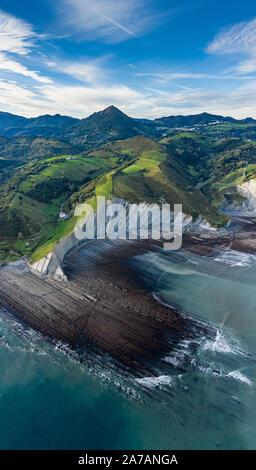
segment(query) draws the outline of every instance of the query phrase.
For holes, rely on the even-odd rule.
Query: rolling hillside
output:
[[[93,178],[71,194],[65,202],[64,207],[70,217],[67,221],[61,223],[62,228],[61,235],[65,236],[71,233],[77,220],[73,216],[73,211],[77,204],[87,202],[96,208],[96,196],[104,196],[108,199],[118,198],[132,202],[148,202],[148,203],[165,201],[171,204],[181,203],[186,214],[192,215],[194,219],[201,215],[205,216],[213,225],[220,226],[226,221],[225,217],[218,214],[217,210],[212,207],[209,198],[196,188],[196,181],[186,164],[182,161],[178,162],[166,146],[142,136],[137,136],[130,139],[106,144],[102,147],[87,154],[87,160],[101,163],[104,158],[109,166],[112,161],[111,169],[106,171],[106,166],[104,173],[97,178]],[[50,251],[59,236],[55,235],[35,250],[31,259],[35,261],[46,255]]]
[[[57,240],[64,234],[67,226],[69,226],[70,220],[65,221],[59,220],[59,213],[70,196],[82,186],[107,171],[117,166],[120,162],[120,156],[104,156],[95,158],[80,156],[73,156],[63,155],[59,157],[52,157],[32,162],[17,169],[12,178],[0,186],[0,259],[18,259],[22,254],[30,255],[34,249],[49,239]]]
[[[220,126],[235,130],[242,128],[243,132],[255,125],[251,122],[241,123],[220,122],[203,126],[201,131],[191,131],[157,133],[151,121],[133,119],[112,106],[101,112],[95,113],[87,119],[78,120],[70,126],[69,119],[61,116],[45,116],[38,118],[42,125],[64,126],[61,130],[63,140],[47,137],[0,137],[0,260],[13,260],[25,255],[35,260],[45,255],[60,238],[72,232],[76,221],[73,215],[74,209],[78,203],[89,202],[95,206],[96,195],[104,195],[108,198],[119,198],[132,202],[155,202],[182,203],[184,213],[192,215],[194,219],[202,215],[214,226],[218,227],[226,223],[228,219],[219,212],[224,199],[232,202],[242,198],[237,192],[237,184],[256,177],[256,143],[252,140],[244,140],[234,136],[218,136],[217,130]],[[204,122],[220,117],[205,114],[193,118]],[[58,216],[61,210],[67,215],[62,221]],[[5,115],[6,122],[11,119],[10,115]],[[214,128],[217,134],[213,136]]]

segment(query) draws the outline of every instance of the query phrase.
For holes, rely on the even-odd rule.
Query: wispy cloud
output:
[[[26,77],[32,78],[32,79],[42,83],[52,83],[52,80],[50,78],[42,76],[36,71],[30,70],[25,66],[18,62],[7,57],[7,55],[3,53],[0,53],[0,69],[9,72],[22,75]]]
[[[248,22],[242,22],[234,25],[221,31],[207,47],[206,52],[213,54],[225,55],[230,54],[241,57],[245,57],[245,59],[239,61],[239,62],[232,70],[242,74],[247,73],[252,73],[256,71],[256,18]]]
[[[104,81],[108,78],[109,73],[104,64],[109,57],[102,57],[93,60],[84,58],[79,61],[72,61],[68,60],[60,62],[57,58],[52,61],[47,62],[48,67],[58,72],[60,69],[62,74],[68,75],[82,82],[89,83],[93,83],[102,82],[102,78],[104,77]]]
[[[16,114],[20,114],[28,116],[37,115],[39,114],[39,110],[41,110],[41,115],[44,109],[45,105],[44,101],[36,100],[36,95],[32,90],[18,84],[19,83],[9,81],[1,80],[0,78],[0,109],[12,112]]]
[[[240,62],[236,65],[235,69],[237,72],[242,74],[253,73],[256,71],[256,50],[255,52],[255,56],[248,59]]]
[[[11,15],[0,10],[0,51],[6,51],[15,53],[21,55],[25,55],[29,53],[30,49],[33,44],[33,42],[37,35],[33,30],[30,24],[21,19],[15,17]]]
[[[59,11],[63,24],[70,29],[79,33],[82,39],[94,40],[103,40],[111,43],[120,42],[138,35],[142,34],[156,24],[165,19],[170,15],[170,11],[166,12],[165,17],[158,13],[154,14],[151,10],[151,2],[147,0],[62,0],[59,3]]]
[[[154,89],[148,90],[146,94],[141,98],[136,100],[133,104],[128,106],[126,109],[132,115],[138,117],[144,116],[150,118],[154,118],[162,116],[182,114],[195,114],[207,111],[214,114],[229,115],[239,118],[251,116],[256,118],[255,107],[255,96],[256,82],[251,82],[249,86],[239,88],[232,92],[212,91],[206,91],[198,89],[183,89],[177,92],[172,92]]]
[[[248,76],[244,76],[242,77],[233,75],[221,74],[195,73],[186,72],[156,73],[152,72],[152,73],[141,72],[143,73],[136,73],[137,76],[146,76],[151,77],[165,81],[178,80],[186,79],[213,80],[211,79],[218,80],[237,80],[242,78],[247,80],[253,78],[253,77]],[[248,68],[248,72],[250,72],[249,67]]]
[[[101,69],[96,65],[88,63],[89,64],[83,63],[67,63],[65,69],[65,73],[81,81],[83,81],[89,83],[95,82],[99,80],[101,73]]]
[[[34,32],[33,27],[28,23],[23,20],[4,12],[0,10],[0,69],[8,72],[25,76],[42,83],[52,83],[50,78],[41,76],[38,71],[31,70],[14,58],[16,55],[21,61],[21,56],[28,56],[35,45],[35,40],[43,37]]]
[[[249,22],[242,22],[234,25],[220,32],[208,46],[206,50],[209,53],[227,54],[230,53],[255,54],[256,44],[256,18]]]

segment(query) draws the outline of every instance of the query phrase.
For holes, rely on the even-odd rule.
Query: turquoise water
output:
[[[22,327],[4,312],[0,312],[0,417],[0,449],[7,449],[123,449],[183,449],[214,448],[221,449],[256,449],[256,395],[255,391],[256,375],[256,259],[251,256],[231,253],[218,256],[215,260],[184,253],[176,254],[151,254],[138,259],[138,268],[151,286],[154,293],[162,301],[175,306],[186,314],[215,326],[217,334],[212,340],[201,338],[196,352],[190,352],[190,342],[183,342],[175,353],[162,359],[170,365],[170,374],[155,380],[148,380],[141,384],[118,377],[113,371],[108,374],[102,369],[91,370],[76,361],[62,350],[46,343],[35,333]],[[184,357],[190,354],[189,366],[183,367]]]

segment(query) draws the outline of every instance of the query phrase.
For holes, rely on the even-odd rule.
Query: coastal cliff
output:
[[[245,200],[243,204],[243,209],[246,211],[252,212],[256,211],[256,179],[252,179],[248,181],[241,184],[237,186],[238,193],[242,196],[243,196]]]
[[[72,234],[59,240],[55,245],[52,251],[44,257],[32,264],[28,263],[29,269],[34,273],[38,275],[45,276],[51,276],[57,279],[66,281],[67,278],[62,269],[62,265],[64,258],[68,252],[75,248],[79,245],[80,241],[76,238],[74,232]]]
[[[81,240],[77,238],[74,232],[69,235],[59,240],[54,246],[51,252],[44,257],[32,264],[28,264],[30,270],[35,274],[46,277],[49,276],[54,277],[55,279],[67,281],[67,278],[63,271],[62,266],[65,256],[72,250],[78,247],[82,243],[90,240],[85,238]],[[205,231],[217,231],[214,227],[212,227],[206,219],[202,216],[193,221],[192,216],[183,214],[182,219],[182,227],[184,232]],[[127,201],[113,200],[107,202],[106,207],[107,212],[111,214],[112,205],[116,203],[121,203],[126,209],[129,204]],[[134,235],[134,239],[142,233],[148,230],[148,227],[141,225],[139,230]],[[148,211],[149,205],[144,203],[142,206],[142,211]],[[126,222],[126,233],[128,234],[129,225],[127,217]],[[96,227],[96,214],[93,214],[94,222]],[[173,225],[171,221],[170,229],[173,230]],[[221,229],[217,232],[221,232],[225,229]],[[88,219],[88,218],[84,222],[84,226]],[[173,212],[171,216],[173,218]],[[96,237],[96,231],[95,233],[95,239]]]

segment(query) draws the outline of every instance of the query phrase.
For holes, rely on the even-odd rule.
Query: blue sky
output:
[[[112,104],[134,117],[156,118],[163,115],[194,114],[205,111],[239,118],[250,116],[256,118],[256,2],[251,0],[212,0],[62,0],[0,0],[0,110],[27,116],[57,113],[85,117]]]

